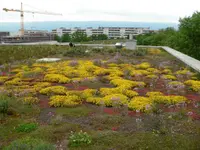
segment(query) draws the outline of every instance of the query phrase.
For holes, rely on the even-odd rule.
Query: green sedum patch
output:
[[[27,123],[19,125],[16,129],[17,132],[24,132],[28,133],[37,129],[38,127],[38,125],[34,123]]]

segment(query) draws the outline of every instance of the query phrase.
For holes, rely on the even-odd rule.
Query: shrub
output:
[[[8,96],[0,95],[0,113],[4,115],[2,116],[5,116],[7,114],[9,106],[8,103],[9,98],[10,99]]]
[[[85,51],[86,48],[82,47],[75,47],[73,48],[72,48],[64,52],[63,55],[66,56],[72,57],[77,56],[81,57],[82,56],[87,56],[90,54]]]
[[[83,145],[81,144],[85,144],[87,145],[91,144],[92,140],[90,136],[90,134],[89,136],[86,132],[82,132],[82,129],[81,131],[77,133],[71,132],[69,139],[69,146],[72,147],[77,147]]]
[[[17,132],[24,132],[28,133],[37,129],[38,127],[38,125],[34,123],[27,123],[19,125],[16,129]]]
[[[161,50],[152,48],[149,48],[147,52],[149,53],[147,54],[154,55],[159,55],[161,52]]]
[[[18,139],[14,141],[8,146],[3,149],[4,150],[54,150],[56,149],[53,145],[43,141],[42,140],[28,137],[20,139]]]
[[[148,52],[146,48],[142,48],[135,50],[134,53],[135,56],[143,56],[147,55]]]
[[[24,97],[23,102],[24,100],[24,103],[29,105],[36,104],[40,101],[39,100],[37,97]]]

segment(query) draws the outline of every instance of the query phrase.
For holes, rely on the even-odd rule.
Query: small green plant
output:
[[[8,97],[4,95],[0,95],[0,114],[4,115],[2,116],[5,117],[8,111],[9,106],[8,103],[9,97]]]
[[[162,110],[160,108],[158,103],[153,103],[152,106],[152,113],[155,114],[161,114],[162,112]]]
[[[3,149],[4,150],[55,150],[56,148],[51,144],[45,142],[39,139],[32,138],[28,137],[25,138],[19,139],[18,139],[14,141],[8,146]]]
[[[88,53],[87,53],[85,49],[87,48],[81,47],[73,47],[75,48],[71,48],[67,50],[62,54],[65,56],[71,57],[75,57],[79,56],[80,57],[87,56],[90,54]]]
[[[71,132],[69,139],[69,146],[72,147],[77,147],[85,144],[87,145],[91,144],[92,140],[90,136],[91,135],[88,135],[85,131],[84,133],[81,129],[81,131],[77,133]]]
[[[147,55],[148,52],[146,48],[142,48],[135,50],[134,53],[135,56],[143,56]]]
[[[24,132],[28,133],[37,129],[38,127],[38,125],[34,123],[27,123],[19,125],[16,129],[17,132]]]

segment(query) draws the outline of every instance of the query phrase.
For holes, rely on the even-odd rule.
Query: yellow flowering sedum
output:
[[[125,90],[123,94],[130,98],[132,98],[139,95],[136,91],[129,90]]]
[[[16,88],[21,89],[28,89],[32,87],[29,85],[19,85],[21,86],[17,86]]]
[[[47,74],[46,76],[45,74],[44,81],[52,82],[63,83],[69,83],[70,81],[71,80],[63,75],[59,74]]]
[[[115,88],[100,88],[100,90],[99,90],[101,95],[104,96],[114,94],[120,93],[119,89]]]
[[[139,110],[144,111],[146,106],[151,104],[152,103],[150,99],[151,98],[145,97],[137,96],[139,97],[134,97],[129,103],[128,105],[129,109],[134,110]]]
[[[196,91],[200,91],[200,81],[190,80],[188,80],[184,82],[186,85],[190,86],[190,87],[192,90],[198,92]]]
[[[157,79],[159,77],[156,75],[153,74],[145,76],[150,79]]]
[[[185,85],[181,82],[177,81],[171,81],[173,82],[169,82],[168,84],[174,86],[183,86]]]
[[[98,105],[104,104],[106,106],[113,106],[127,104],[130,109],[135,110],[139,110],[144,111],[148,108],[152,106],[153,103],[176,104],[178,103],[187,102],[186,98],[182,96],[166,96],[159,92],[148,92],[145,97],[140,96],[136,91],[133,91],[133,88],[138,87],[143,87],[146,85],[144,82],[132,81],[131,78],[135,78],[142,81],[148,79],[152,81],[156,81],[160,76],[161,73],[161,79],[172,80],[176,80],[176,75],[188,75],[192,77],[195,74],[186,69],[178,71],[174,73],[169,69],[159,70],[161,69],[152,68],[150,64],[146,62],[137,65],[127,64],[121,64],[109,63],[104,61],[104,67],[96,66],[90,61],[81,60],[79,61],[65,61],[50,63],[36,63],[31,66],[33,67],[23,66],[11,71],[16,74],[11,77],[11,79],[7,77],[0,77],[0,82],[4,83],[10,93],[13,92],[17,97],[21,97],[26,96],[23,101],[28,104],[36,103],[40,100],[34,97],[29,96],[31,95],[35,95],[39,93],[51,96],[49,102],[50,106],[59,107],[75,106],[80,104],[84,101]],[[67,83],[72,82],[75,88],[78,87],[80,82],[85,81],[94,81],[102,78],[98,77],[100,76],[114,86],[113,88],[88,89],[81,91],[69,91],[63,86],[52,86],[52,82],[59,83]],[[184,83],[191,87],[195,91],[200,91],[200,81],[189,80]],[[31,81],[28,75],[34,73],[41,73],[41,77],[45,76],[43,79],[41,78]],[[168,87],[179,85],[183,85],[183,83],[174,81],[168,83]],[[88,84],[90,82],[86,82],[82,85]],[[22,78],[26,76],[26,80]]]
[[[34,89],[35,87],[36,91],[39,91],[43,88],[51,86],[51,83],[47,82],[37,82],[34,86]]]
[[[32,72],[38,73],[42,73],[44,70],[43,69],[39,67],[34,67],[36,68],[33,68]]]
[[[159,55],[161,52],[161,50],[152,48],[149,48],[148,51],[149,54],[154,55]]]
[[[24,97],[23,100],[24,103],[27,104],[31,105],[32,104],[37,104],[39,101],[40,100],[36,97]]]
[[[136,68],[141,69],[146,69],[151,67],[151,63],[150,65],[148,62],[144,62],[138,65],[136,65]]]
[[[147,92],[146,95],[147,96],[151,97],[158,96],[163,96],[164,94],[160,92]]]
[[[177,78],[175,76],[171,75],[163,75],[162,77],[163,79],[172,80],[176,80]]]
[[[8,85],[24,85],[28,84],[28,82],[24,82],[19,78],[14,78],[14,79],[7,81],[3,84]]]
[[[24,71],[23,70],[19,68],[15,68],[17,69],[14,69],[10,72],[16,73]]]
[[[157,69],[155,68],[148,68],[147,71],[153,73],[157,74],[161,72]]]
[[[82,94],[82,98],[85,99],[86,99],[95,95],[97,91],[96,89],[87,89],[83,91]]]
[[[161,104],[159,103],[170,104],[175,104],[180,103],[187,102],[187,98],[183,96],[163,96],[162,93],[158,92],[150,92],[146,94],[150,97],[140,97],[142,96],[135,97],[129,102],[128,107],[133,110],[138,110],[145,111],[146,107],[146,106],[150,106],[154,103],[158,103]]]
[[[162,72],[162,73],[167,74],[172,74],[172,71],[169,69],[164,69]]]
[[[106,79],[110,81],[116,79],[121,79],[123,78],[114,74],[109,74],[111,75],[105,76],[105,80]]]
[[[26,65],[24,65],[21,67],[23,71],[30,71],[31,69]]]
[[[187,101],[187,98],[183,96],[154,96],[150,97],[151,101],[154,102],[168,104],[175,104],[185,102]]]
[[[108,95],[104,97],[95,97],[91,96],[93,97],[88,97],[86,100],[86,102],[92,103],[98,105],[112,106],[116,105],[120,105],[127,104],[128,102],[128,97],[122,94],[112,94]]]
[[[137,75],[142,76],[143,76],[151,74],[151,72],[144,70],[134,70],[131,72],[131,76],[139,76]]]
[[[2,76],[0,76],[0,83],[2,83],[6,81],[7,79],[8,81],[8,77]]]
[[[145,86],[145,83],[143,82],[132,81],[124,79],[113,79],[115,80],[111,80],[110,83],[116,86],[123,86],[124,89],[130,89],[134,87],[141,86]]]
[[[187,69],[183,69],[185,70],[180,70],[176,72],[175,73],[175,74],[186,75],[187,75],[187,74],[192,76],[196,74],[192,72]]]
[[[120,94],[110,94],[112,95],[108,95],[103,98],[102,99],[104,103],[105,106],[113,106],[115,102],[116,103],[119,105],[127,104],[128,102],[128,97],[124,95]],[[100,101],[96,102],[97,105],[101,104],[100,103]]]
[[[78,105],[82,103],[80,97],[79,97],[75,95],[68,96],[64,96],[56,95],[57,96],[52,96],[50,99],[49,105],[51,106],[58,107],[62,107],[73,106]]]
[[[103,98],[99,97],[95,97],[91,96],[93,97],[88,97],[86,100],[86,102],[96,104],[101,105],[101,103],[102,101],[104,105],[104,103]]]
[[[111,72],[107,69],[101,68],[99,68],[94,71],[94,75],[100,76],[105,75],[107,75]]]
[[[39,93],[47,95],[56,94],[65,95],[66,93],[66,88],[62,86],[53,86],[45,88],[39,91],[41,92]]]
[[[76,95],[80,97],[82,96],[82,91],[76,91],[72,90],[74,91],[67,91],[66,94],[67,96]]]

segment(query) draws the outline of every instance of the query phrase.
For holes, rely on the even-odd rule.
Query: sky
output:
[[[5,8],[14,9],[19,9],[22,1],[24,5],[24,10],[46,11],[50,12],[59,13],[63,16],[46,15],[40,14],[33,14],[25,13],[25,22],[44,21],[120,21],[143,22],[169,22],[178,23],[179,18],[182,18],[187,16],[191,16],[194,11],[200,11],[200,0],[120,0],[122,1],[114,0],[0,0],[0,22],[20,22],[20,14],[13,12],[5,12],[1,9]]]

